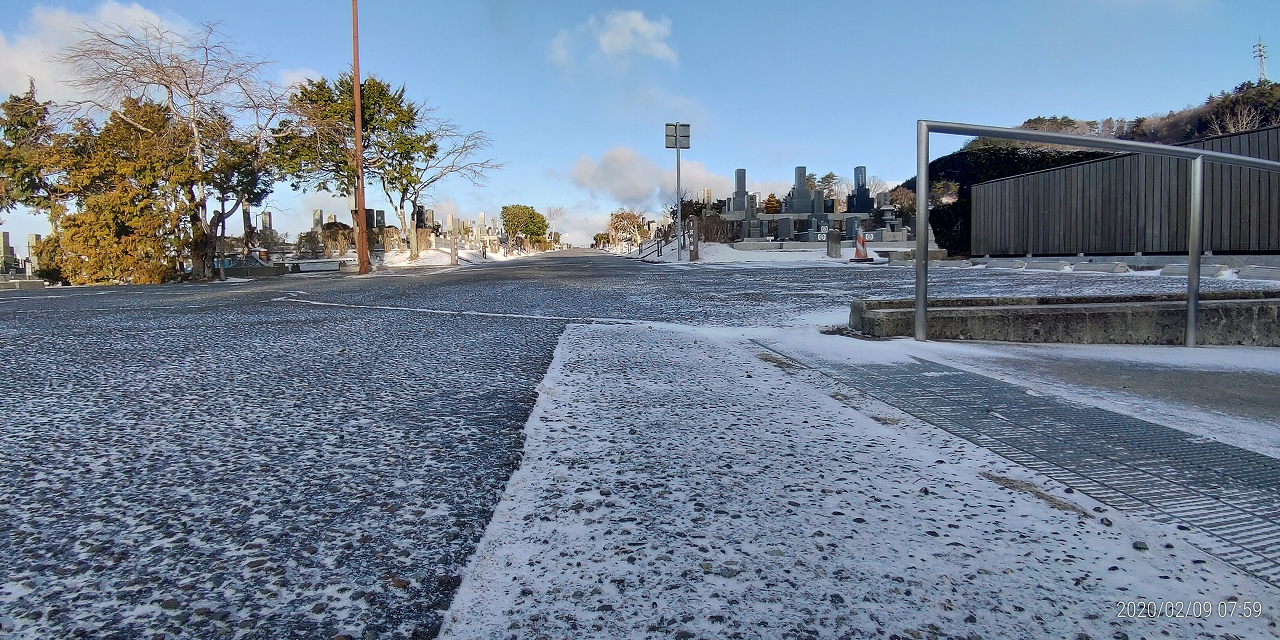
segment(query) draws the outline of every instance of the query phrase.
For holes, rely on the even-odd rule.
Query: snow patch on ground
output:
[[[1217,634],[1275,638],[1277,590],[1195,549],[1193,540],[1172,528],[1103,510],[1114,525],[1104,526],[1096,503],[868,397],[854,397],[744,341],[747,330],[705,330],[638,324],[568,327],[526,426],[525,461],[513,475],[446,618],[442,638],[552,637],[863,637],[902,634],[912,637],[1100,637]],[[1224,602],[1230,597],[1263,604],[1263,618],[1117,618],[1117,603],[1140,600]],[[872,345],[871,363],[890,352]]]
[[[1127,415],[1280,459],[1280,425],[1226,414],[1186,404],[1163,401],[1135,393],[1065,384],[1019,366],[1019,362],[1043,363],[1066,359],[1093,362],[1104,368],[1108,363],[1173,368],[1207,372],[1252,371],[1271,376],[1280,375],[1280,360],[1274,347],[1217,346],[1192,348],[1146,345],[1027,344],[935,341],[921,342],[908,338],[873,341],[821,335],[809,329],[807,338],[796,340],[793,331],[759,330],[752,334],[772,340],[790,339],[795,350],[815,357],[870,366],[908,362],[916,358],[937,362],[1076,402]],[[837,313],[807,315],[806,319],[834,320]],[[813,322],[818,326],[835,322]]]
[[[447,248],[421,249],[417,260],[412,260],[408,251],[389,252],[383,256],[381,264],[387,267],[410,267],[449,266],[451,261],[450,250]],[[500,251],[486,252],[470,249],[459,249],[458,256],[460,264],[488,262],[500,262],[532,255],[521,252],[506,254]]]
[[[694,264],[759,263],[767,263],[771,266],[783,266],[796,263],[820,263],[824,266],[850,266],[848,260],[854,257],[855,250],[851,248],[842,248],[840,259],[827,257],[825,248],[817,249],[738,250],[727,244],[717,243],[702,243],[699,247],[699,260]],[[883,261],[877,253],[869,250],[868,253],[871,258]]]
[[[728,244],[718,243],[699,243],[699,259],[695,262],[689,262],[689,252],[687,248],[681,253],[681,264],[708,265],[722,265],[729,264],[747,266],[753,263],[765,263],[771,267],[802,266],[850,266],[848,260],[854,256],[854,248],[842,248],[842,257],[838,259],[827,257],[825,249],[795,249],[739,250]],[[664,248],[662,255],[651,253],[644,258],[644,262],[672,264],[675,260],[675,252],[673,248]],[[868,250],[869,256],[881,262],[885,262],[876,252]],[[633,258],[639,257],[637,250],[621,254]]]
[[[967,344],[932,342],[929,349],[938,353],[963,355],[972,353],[1017,358],[1064,358],[1095,361],[1102,365],[1109,362],[1190,368],[1208,371],[1221,370],[1249,370],[1280,373],[1280,355],[1275,348],[1239,346],[1202,346],[1191,349],[1179,346],[1074,344],[998,345],[977,343]]]

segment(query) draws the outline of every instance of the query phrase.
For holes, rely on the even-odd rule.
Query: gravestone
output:
[[[841,244],[842,234],[838,229],[831,228],[826,232],[827,248],[827,257],[834,258],[841,258]]]
[[[852,190],[846,199],[846,212],[866,214],[872,213],[876,205],[875,201],[871,196],[867,185],[866,166],[857,166],[854,170],[854,182]]]
[[[777,221],[778,232],[777,230],[777,239],[780,241],[790,241],[794,239],[793,220],[789,218],[782,218]]]
[[[10,244],[9,232],[0,232],[0,259],[1,269],[4,273],[8,273],[17,267],[17,262],[15,250]]]
[[[36,248],[42,237],[38,234],[28,234],[27,238],[28,254],[28,275],[33,275],[35,271],[39,268],[38,259]]]
[[[798,217],[808,217],[816,213],[822,213],[822,208],[820,204],[815,208],[815,199],[807,186],[807,168],[803,166],[796,166],[794,172],[794,182],[792,190],[785,198],[783,212],[787,213],[802,214]]]
[[[746,186],[746,170],[741,168],[735,170],[735,190],[732,197],[730,211],[746,211],[746,199],[747,195]]]

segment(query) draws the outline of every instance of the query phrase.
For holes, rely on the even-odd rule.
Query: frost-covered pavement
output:
[[[0,630],[26,638],[70,637],[79,630],[93,637],[241,637],[428,636],[440,619],[520,450],[519,432],[560,331],[559,324],[533,320],[455,317],[429,322],[402,312],[280,306],[242,295],[205,308],[41,312],[6,324],[0,350],[8,386],[0,400]]]
[[[544,638],[1071,637],[1274,637],[1279,591],[1195,549],[1174,527],[1130,519],[865,396],[853,397],[747,341],[748,332],[643,326],[572,326],[566,331],[527,427],[526,459],[512,479],[446,620],[445,638]],[[1212,602],[1212,614],[1201,619],[1124,617],[1123,602]],[[1228,598],[1248,603],[1258,617],[1216,615]]]
[[[370,277],[296,276],[226,284],[51,289],[0,294],[0,417],[0,631],[21,638],[66,637],[82,631],[94,637],[403,637],[431,636],[523,448],[521,432],[563,327],[592,318],[676,322],[698,326],[751,327],[811,324],[808,313],[845,308],[852,296],[897,297],[911,294],[911,269],[815,264],[801,267],[644,265],[589,252],[566,252],[456,270],[386,272]],[[1011,293],[1055,295],[1093,291],[1178,291],[1185,280],[939,269],[931,275],[933,291],[948,295]],[[1206,289],[1244,288],[1258,283],[1206,281]],[[637,407],[647,406],[643,393],[629,399]]]

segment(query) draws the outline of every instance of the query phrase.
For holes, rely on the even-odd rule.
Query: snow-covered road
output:
[[[1126,517],[868,397],[852,397],[747,340],[760,332],[642,324],[568,327],[526,427],[526,458],[512,478],[447,618],[445,638],[620,638],[1073,637],[1275,637],[1279,591],[1194,548],[1175,527]],[[1164,616],[1140,617],[1142,602],[1174,603]]]

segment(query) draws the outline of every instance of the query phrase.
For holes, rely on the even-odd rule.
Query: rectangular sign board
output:
[[[665,126],[665,136],[666,148],[670,148],[689,149],[690,125],[682,123],[667,123]]]

